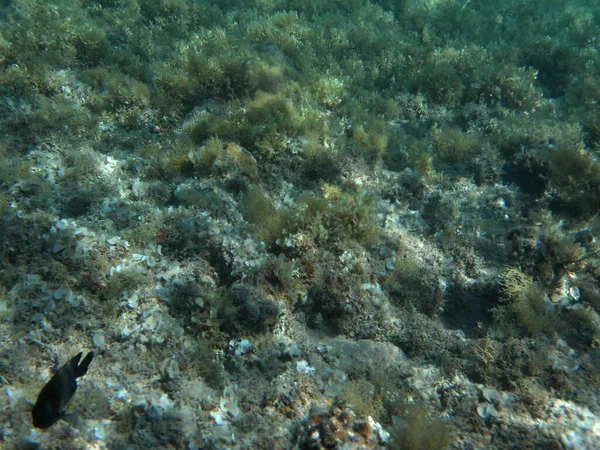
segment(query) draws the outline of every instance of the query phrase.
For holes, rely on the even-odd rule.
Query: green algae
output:
[[[230,335],[269,335],[276,327],[281,312],[266,292],[284,297],[279,285],[305,293],[300,307],[322,334],[332,333],[318,316],[341,314],[344,319],[325,317],[339,332],[392,341],[418,358],[446,367],[448,378],[467,368],[469,351],[456,342],[438,351],[436,314],[448,306],[444,282],[469,295],[454,297],[455,316],[470,315],[472,301],[496,308],[478,317],[474,375],[515,392],[530,379],[540,377],[541,388],[571,398],[569,383],[579,375],[553,372],[544,378],[546,339],[563,338],[587,358],[598,344],[597,244],[600,174],[598,162],[600,61],[594,44],[599,28],[594,2],[527,1],[507,2],[404,1],[163,1],[20,1],[0,3],[4,15],[0,46],[0,122],[4,128],[0,193],[7,280],[0,292],[11,290],[34,239],[53,239],[43,211],[100,225],[98,233],[119,233],[137,247],[160,242],[166,255],[186,259],[182,267],[218,266],[222,280],[205,301],[216,313],[214,324],[203,310],[185,311],[201,322],[191,325],[183,313],[177,317],[198,335],[215,333],[214,347],[222,347]],[[388,411],[387,424],[401,428],[392,433],[400,448],[445,447],[449,439],[445,426],[414,408],[402,415]],[[247,274],[251,282],[232,291],[228,285],[238,276],[225,273],[241,244],[228,235],[229,248],[215,237],[227,229],[262,239],[276,266],[260,266]],[[410,247],[392,270],[383,267],[397,227],[413,240],[437,246],[444,257],[439,269]],[[127,272],[111,277],[104,287],[105,315],[119,318],[118,298],[125,289],[151,288],[157,280]],[[207,214],[221,219],[191,237],[155,212],[170,207],[184,220]],[[368,309],[369,296],[356,287],[357,279],[369,286],[381,282],[385,296],[397,297],[390,308]],[[364,416],[375,412],[367,403],[376,397],[361,394],[362,382],[352,382],[346,395]],[[199,375],[213,380],[224,375],[209,351],[195,354],[208,362]],[[407,338],[393,324],[418,323],[431,324]],[[32,239],[15,239],[19,215],[31,215],[24,223]],[[111,264],[95,253],[88,261],[104,275]],[[94,299],[100,284],[81,281],[76,285]],[[119,161],[113,179],[106,176],[108,156]],[[487,276],[485,295],[466,289]],[[547,304],[560,287],[566,307]],[[35,263],[23,268],[24,274],[55,266]],[[247,170],[231,154],[231,149],[248,156]],[[75,276],[91,277],[84,266],[73,262]],[[62,258],[50,252],[33,252],[37,258]],[[42,155],[57,155],[58,164],[41,159]],[[116,205],[108,201],[121,194],[127,199]],[[101,212],[116,207],[132,213]],[[394,416],[410,423],[407,432]],[[293,324],[297,310],[285,311]],[[416,319],[415,309],[432,319]],[[57,196],[66,201],[54,209]],[[471,417],[456,407],[458,417]],[[438,438],[426,439],[430,428]],[[494,278],[500,267],[511,267]]]

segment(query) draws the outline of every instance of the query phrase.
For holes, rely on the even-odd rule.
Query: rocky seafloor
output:
[[[543,2],[366,1],[342,2],[85,1],[39,2],[0,2],[0,126],[0,445],[6,448],[115,449],[157,448],[348,449],[595,449],[600,441],[600,280],[598,235],[600,200],[600,58],[595,37],[600,25],[594,2],[563,2],[533,25],[530,19]],[[44,430],[33,428],[30,409],[42,387],[62,364],[84,349],[95,355],[61,421]]]

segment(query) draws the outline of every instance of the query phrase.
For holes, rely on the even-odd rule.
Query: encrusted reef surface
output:
[[[598,449],[600,440],[600,154],[600,11],[596,0],[53,0],[0,0],[0,448],[81,449]],[[33,428],[30,410],[41,388],[64,363],[83,350],[95,355],[61,419],[46,430]]]

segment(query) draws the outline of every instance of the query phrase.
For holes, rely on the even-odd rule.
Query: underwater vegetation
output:
[[[367,246],[375,244],[378,238],[378,227],[375,210],[374,198],[366,191],[350,194],[346,194],[334,187],[324,184],[322,196],[308,193],[300,194],[292,208],[276,208],[265,192],[258,188],[252,188],[246,196],[242,210],[246,219],[257,224],[257,235],[268,244],[278,243],[282,247],[293,247],[295,240],[301,239],[316,243],[333,239],[353,239]],[[307,241],[302,245],[308,245]]]
[[[40,356],[64,353],[66,343],[85,342],[106,362],[88,375],[97,389],[81,401],[89,404],[76,435],[90,446],[201,448],[415,448],[592,447],[597,440],[596,389],[600,385],[599,344],[600,78],[600,14],[595,0],[504,0],[495,2],[446,0],[133,0],[0,1],[0,270],[0,353],[2,357],[0,432],[8,445],[62,448],[72,425],[32,435],[15,405],[26,396]],[[68,399],[61,376],[71,385],[81,371],[68,362],[48,383],[60,400],[32,419],[34,425],[49,426],[59,418]],[[43,390],[40,405],[49,405]]]
[[[450,430],[447,425],[439,420],[431,419],[426,416],[426,412],[418,407],[410,406],[405,411],[406,420],[396,416],[392,416],[392,427],[389,429],[392,439],[391,449],[422,449],[439,450],[448,448],[451,438]]]

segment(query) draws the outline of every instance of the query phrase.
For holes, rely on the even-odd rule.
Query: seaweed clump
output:
[[[546,333],[552,331],[552,324],[555,322],[545,306],[545,301],[546,295],[541,285],[515,267],[507,267],[500,275],[501,292],[505,299],[509,302],[507,307],[497,307],[495,311],[496,315],[502,316],[503,312],[509,311],[516,319],[521,328],[527,333],[531,335],[536,335],[540,333]]]
[[[285,247],[293,246],[292,242],[301,234],[304,244],[331,241],[337,239],[351,239],[367,246],[375,244],[379,237],[379,228],[376,217],[375,197],[365,191],[358,193],[345,193],[328,185],[323,186],[324,196],[304,192],[298,197],[294,206],[289,208],[276,208],[266,192],[258,187],[250,189],[244,201],[242,209],[246,219],[258,225],[257,232],[258,236],[270,245],[276,242]]]
[[[218,312],[218,317],[221,329],[226,332],[243,335],[262,333],[272,330],[276,323],[280,315],[280,308],[276,302],[266,296],[259,288],[253,287],[243,283],[239,283],[232,286],[227,294],[227,298]]]
[[[449,426],[439,419],[430,418],[424,408],[414,405],[409,405],[404,408],[402,417],[392,416],[392,426],[387,429],[392,438],[392,443],[391,448],[395,450],[445,450],[451,442],[451,431]]]

